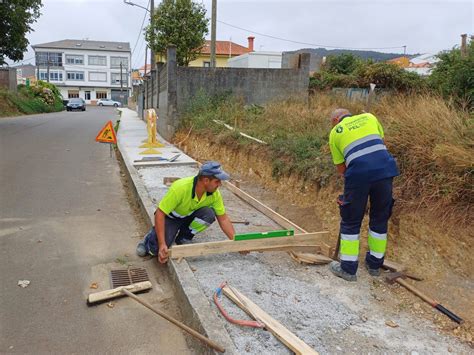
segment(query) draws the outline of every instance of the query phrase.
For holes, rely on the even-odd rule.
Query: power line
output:
[[[19,64],[17,65],[21,65],[25,62],[36,58],[35,57],[34,55],[33,57],[25,59],[24,59],[21,61],[16,62],[12,63],[15,65]]]
[[[132,57],[134,53],[137,46],[138,42],[141,37],[142,32],[144,28],[144,24],[148,13],[146,10],[138,33],[136,42],[132,51]],[[149,7],[151,0],[149,0],[148,3],[147,8]]]
[[[337,49],[361,50],[373,50],[392,49],[396,49],[403,48],[403,46],[383,47],[364,48],[350,47],[334,46],[321,44],[317,44],[297,41],[292,40],[274,36],[260,33],[252,30],[247,29],[227,23],[223,21],[217,20],[217,22],[221,23],[228,26],[257,35],[274,39],[293,43],[307,45],[315,47],[321,47]]]

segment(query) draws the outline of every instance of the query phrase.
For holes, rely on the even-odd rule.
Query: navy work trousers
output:
[[[210,225],[215,221],[216,217],[214,210],[208,207],[204,207],[195,211],[190,215],[183,218],[170,218],[169,216],[165,216],[165,238],[167,246],[170,247],[175,241],[178,245],[187,243],[194,237],[195,233],[189,225],[196,219],[209,225]],[[148,254],[154,255],[158,255],[158,246],[157,235],[154,227],[152,227],[145,236],[143,241]]]
[[[370,231],[380,234],[387,234],[388,222],[391,215],[394,202],[392,195],[392,186],[393,178],[387,178],[378,181],[361,185],[355,188],[345,188],[344,192],[342,205],[340,207],[341,222],[340,225],[340,233],[348,235],[360,235],[360,228],[366,211],[368,199],[370,201],[369,224]],[[378,258],[373,255],[368,251],[366,257],[366,262],[371,269],[378,269],[383,265],[384,257]],[[358,267],[358,260],[353,261],[341,260],[341,268],[345,271],[351,274],[356,274]]]

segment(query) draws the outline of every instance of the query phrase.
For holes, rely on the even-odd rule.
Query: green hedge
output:
[[[1,115],[4,116],[19,114],[29,114],[55,112],[60,111],[64,109],[61,96],[56,86],[50,83],[38,81],[36,86],[27,86],[20,84],[17,92],[13,92],[4,90],[0,91],[0,99],[5,100],[6,109],[2,110]]]

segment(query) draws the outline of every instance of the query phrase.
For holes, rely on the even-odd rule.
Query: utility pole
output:
[[[123,85],[122,74],[123,66],[121,61],[120,64],[120,87],[121,85],[120,94],[120,101],[123,107]]]
[[[467,58],[467,34],[461,34],[461,57],[465,58],[466,56]]]
[[[36,58],[36,64],[35,62],[36,66],[37,76],[37,81],[40,80],[40,66],[39,57],[38,53],[35,54]]]
[[[51,62],[49,58],[49,52],[47,55],[47,81],[49,84],[50,80],[50,68]]]
[[[148,86],[146,81],[147,65],[147,60],[148,46],[146,46],[145,51],[145,61],[143,79],[143,84],[144,88],[147,88]],[[145,101],[146,99],[146,108],[148,108],[148,91],[146,90],[143,92],[145,93],[144,98]],[[145,105],[144,108],[145,110]]]
[[[212,0],[212,5],[211,26],[211,51],[210,64],[211,68],[215,68],[216,66],[216,29],[217,7],[217,3],[216,5],[217,0]]]
[[[152,36],[152,42],[150,46],[151,58],[151,71],[153,72],[155,69],[155,54],[153,50],[154,38],[154,36]],[[150,0],[150,25],[153,25],[154,5],[154,0]],[[154,29],[153,32],[154,34]]]

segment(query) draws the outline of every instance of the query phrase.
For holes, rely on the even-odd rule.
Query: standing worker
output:
[[[193,176],[180,179],[173,183],[159,204],[155,214],[155,224],[137,246],[137,252],[139,256],[151,255],[158,256],[159,263],[166,263],[168,259],[168,249],[172,243],[181,244],[189,243],[196,234],[205,230],[217,219],[220,227],[227,237],[232,240],[236,234],[232,224],[226,213],[222,197],[218,188],[221,184],[221,180],[228,180],[229,176],[221,167],[220,163],[211,161],[203,164],[197,176]]]
[[[369,249],[365,258],[365,265],[370,275],[375,276],[380,275],[380,268],[383,264],[386,249],[388,221],[391,215],[394,202],[392,195],[392,182],[394,177],[399,175],[398,169],[394,159],[388,151],[383,141],[384,135],[383,129],[376,117],[369,113],[352,116],[348,109],[337,109],[331,115],[332,128],[329,138],[329,144],[333,161],[339,174],[345,176],[344,195],[339,200],[341,220],[340,225],[340,263],[336,261],[331,262],[330,269],[335,275],[349,281],[357,281],[357,275],[359,251],[359,238],[361,225],[366,209],[368,199],[370,198],[370,207],[368,241]]]

